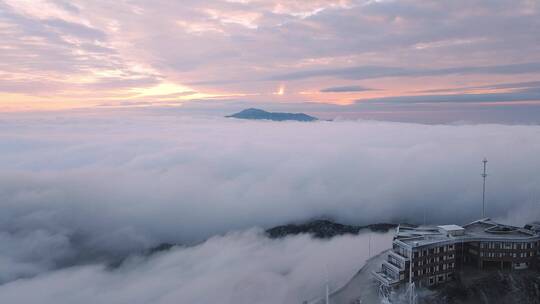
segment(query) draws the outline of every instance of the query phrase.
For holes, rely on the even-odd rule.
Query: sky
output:
[[[105,107],[183,107],[188,102],[205,107],[228,105],[235,109],[250,106],[300,110],[328,117],[344,116],[370,112],[366,117],[379,119],[433,122],[464,121],[538,122],[537,116],[540,97],[540,4],[534,0],[458,0],[454,1],[384,0],[316,0],[310,1],[242,0],[126,1],[2,0],[0,4],[0,111],[26,111]]]

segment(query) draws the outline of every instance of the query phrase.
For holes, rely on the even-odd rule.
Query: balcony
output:
[[[384,272],[382,271],[372,271],[372,274],[375,279],[383,285],[388,287],[392,287],[398,285],[400,281],[390,276]]]
[[[388,260],[386,262],[396,267],[401,271],[405,269],[405,262],[403,261],[399,262],[394,259],[388,258]]]
[[[389,270],[389,272],[392,272],[397,274],[398,275],[405,270],[404,268],[400,268],[400,267],[388,262],[389,261],[385,261],[381,264],[383,272],[385,269],[385,268]]]
[[[404,261],[402,262],[409,261],[409,258],[402,255],[395,251],[390,251],[389,256],[391,256],[399,260],[400,260]]]

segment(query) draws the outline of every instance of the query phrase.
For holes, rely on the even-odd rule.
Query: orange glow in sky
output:
[[[209,0],[183,4],[179,2],[160,0],[154,3],[104,2],[76,0],[64,4],[47,0],[25,1],[6,0],[2,5],[0,59],[0,111],[62,109],[109,106],[180,106],[188,101],[214,100],[249,103],[309,103],[349,105],[368,100],[400,103],[412,96],[451,95],[463,102],[464,98],[478,103],[540,101],[540,47],[532,30],[537,24],[540,8],[527,1],[516,1],[506,7],[506,22],[515,22],[515,27],[504,26],[498,15],[501,9],[473,2],[463,9],[440,1],[426,6],[411,0],[410,10],[403,10],[395,2],[339,0],[289,1],[268,0],[252,1]],[[473,26],[479,23],[493,25],[483,28]],[[466,31],[460,27],[468,25],[476,30]],[[434,29],[433,24],[441,24],[440,28]]]

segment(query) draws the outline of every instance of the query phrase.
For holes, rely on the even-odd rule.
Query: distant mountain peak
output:
[[[305,122],[318,120],[318,118],[302,113],[291,113],[273,112],[269,112],[261,109],[253,108],[249,108],[236,113],[225,117],[231,118],[244,119],[261,120],[284,121],[301,121]]]

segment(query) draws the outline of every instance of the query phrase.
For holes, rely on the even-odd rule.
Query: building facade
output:
[[[403,283],[414,282],[416,286],[433,286],[454,279],[458,270],[468,265],[480,269],[494,268],[512,271],[530,268],[540,265],[540,223],[529,224],[522,228],[499,224],[487,218],[462,226],[453,225],[435,226],[423,226],[417,227],[406,225],[398,226],[393,242],[393,248],[388,254],[379,271],[373,272],[373,277],[385,287],[398,287]]]

